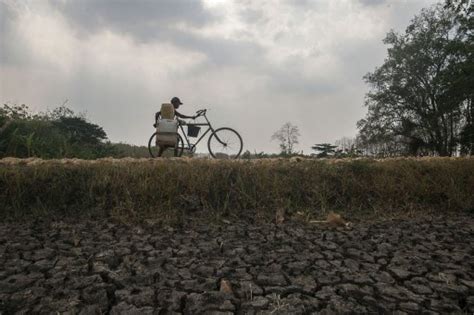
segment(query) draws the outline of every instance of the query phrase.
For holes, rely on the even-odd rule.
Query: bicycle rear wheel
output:
[[[170,154],[170,150],[174,151],[176,152],[173,152],[175,157],[179,157],[181,156],[183,152],[184,144],[182,138],[178,133],[177,135],[178,139],[177,142],[177,146],[175,147],[168,147],[163,150],[162,155],[166,155]],[[160,148],[156,143],[156,139],[157,133],[155,132],[150,138],[148,144],[148,148],[151,158],[155,158],[160,156]]]
[[[210,136],[208,140],[208,149],[212,157],[216,158],[227,159],[235,159],[239,157],[242,151],[243,146],[243,142],[241,137],[238,132],[230,128],[224,127],[215,130]]]

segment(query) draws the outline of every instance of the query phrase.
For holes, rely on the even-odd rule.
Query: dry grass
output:
[[[21,218],[26,216],[67,215],[113,216],[122,218],[155,219],[167,221],[185,220],[191,213],[208,214],[215,217],[250,215],[275,217],[275,210],[283,208],[291,215],[299,211],[312,218],[321,217],[331,211],[346,213],[386,216],[423,211],[447,212],[474,211],[474,158],[391,159],[381,160],[354,159],[340,160],[283,159],[240,161],[196,160],[186,158],[156,159],[105,159],[86,161],[73,159],[67,160],[15,159],[0,159],[0,216],[6,218]]]

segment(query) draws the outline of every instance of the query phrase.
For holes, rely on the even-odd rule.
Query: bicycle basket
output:
[[[190,137],[197,137],[199,133],[201,128],[197,126],[190,124],[188,124],[187,127],[187,135]]]

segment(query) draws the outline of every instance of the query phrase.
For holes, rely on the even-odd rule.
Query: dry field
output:
[[[78,160],[2,159],[0,166],[0,314],[23,313],[116,314],[208,314],[415,313],[474,313],[474,159],[454,159],[327,160],[308,160],[295,158],[289,160],[221,161],[181,159],[136,160],[132,159],[85,161]],[[324,223],[310,224],[312,220],[323,219],[330,210],[340,213],[354,224],[347,227],[333,227]]]
[[[232,221],[220,225],[196,224],[175,228],[152,225],[123,225],[106,220],[92,221],[47,221],[39,220],[18,224],[0,223],[0,313],[83,314],[307,314],[315,313],[336,314],[394,314],[417,313],[436,314],[461,313],[470,314],[474,313],[474,218],[464,216],[455,218],[433,217],[411,221],[400,220],[358,223],[351,229],[330,229],[326,227],[289,222],[279,225],[270,223],[251,224],[247,221]]]

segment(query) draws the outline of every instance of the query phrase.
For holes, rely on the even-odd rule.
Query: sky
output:
[[[103,127],[111,141],[145,146],[153,132],[154,112],[176,95],[184,102],[179,112],[190,115],[205,107],[213,127],[232,127],[242,135],[245,150],[253,152],[279,152],[279,144],[270,138],[286,121],[298,126],[301,135],[296,150],[310,153],[312,144],[326,142],[332,143],[343,137],[354,137],[357,133],[356,122],[365,116],[364,95],[370,90],[362,77],[383,63],[387,48],[382,41],[389,30],[403,32],[413,17],[423,8],[435,4],[436,0],[228,0],[0,0],[0,102],[10,104],[26,104],[35,111],[53,109],[65,103],[76,112],[85,113],[89,120]]]

